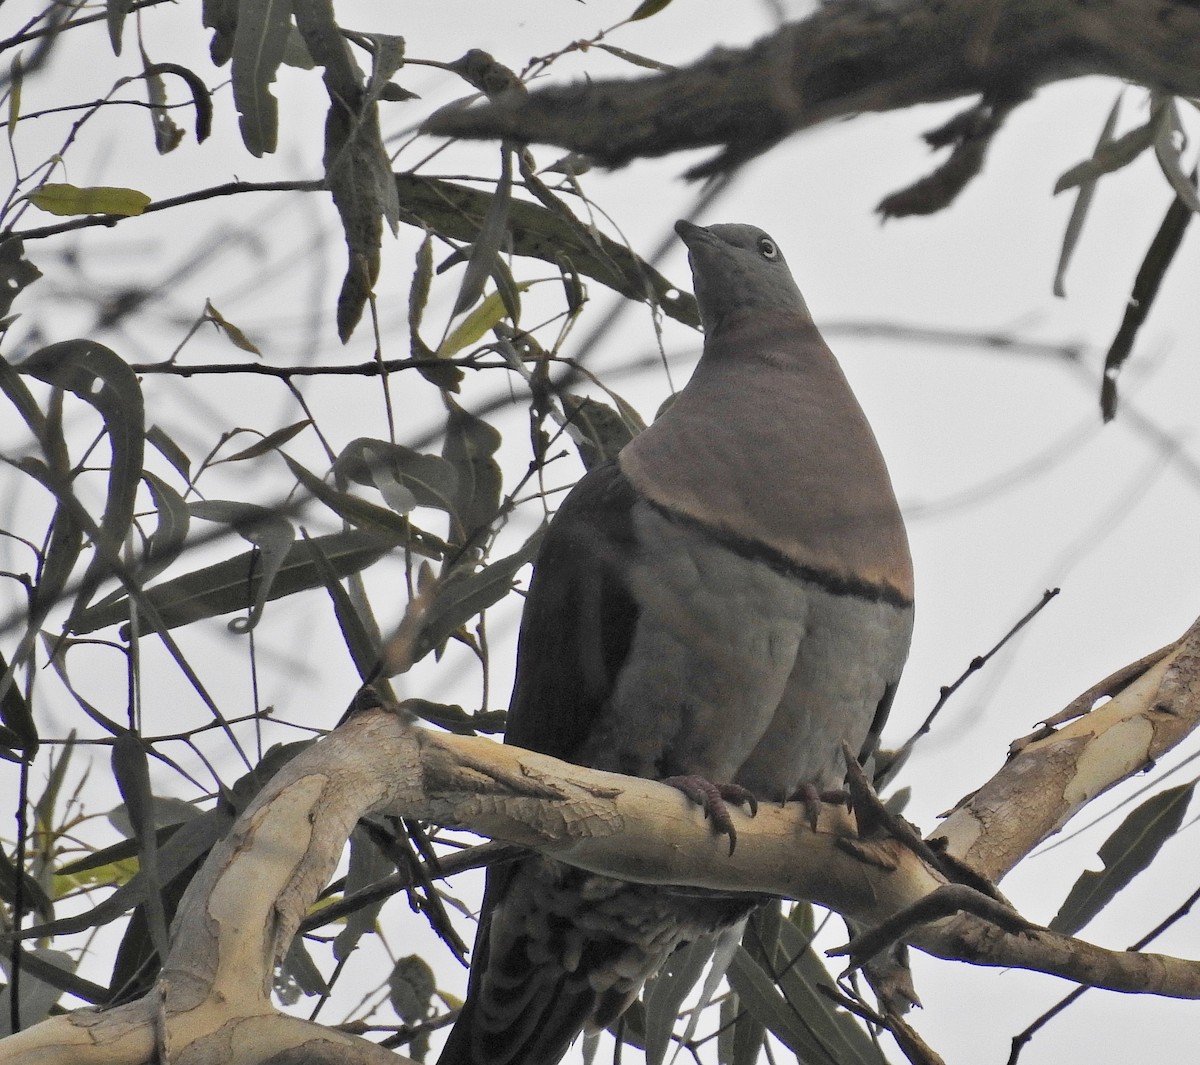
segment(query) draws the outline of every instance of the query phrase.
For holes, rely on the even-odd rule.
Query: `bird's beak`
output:
[[[708,230],[691,222],[681,219],[675,223],[675,231],[690,250],[697,243],[711,238]]]

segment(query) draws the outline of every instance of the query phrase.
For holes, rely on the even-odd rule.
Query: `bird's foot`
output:
[[[736,832],[727,804],[748,805],[751,816],[757,815],[758,801],[751,792],[736,783],[716,784],[699,775],[683,775],[665,778],[662,782],[675,788],[703,809],[706,817],[711,819],[717,831],[729,837],[729,853],[732,854],[736,845]]]
[[[789,797],[789,801],[798,801],[804,804],[808,823],[815,832],[823,804],[830,804],[844,806],[849,806],[851,796],[845,789],[819,789],[811,783],[803,784]]]

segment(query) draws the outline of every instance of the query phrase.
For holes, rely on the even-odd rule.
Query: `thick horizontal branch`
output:
[[[981,788],[966,798],[933,835],[944,840],[950,853],[990,879],[999,880],[1041,842],[1057,831],[1089,802],[1118,783],[1146,769],[1200,726],[1200,621],[1177,642],[1138,664],[1139,671],[1120,670],[1090,693],[1111,698],[1056,729],[1048,727],[1036,734]]]
[[[580,152],[604,164],[617,167],[637,158],[714,145],[724,147],[721,156],[691,172],[693,176],[716,173],[764,151],[787,135],[831,119],[977,95],[1001,112],[1045,84],[1089,74],[1107,75],[1177,95],[1200,95],[1200,8],[1180,0],[1005,0],[946,0],[935,5],[922,0],[836,0],[744,50],[716,50],[693,65],[665,74],[630,80],[587,81],[437,113],[424,128],[441,135],[551,143]]]
[[[675,790],[656,782],[594,771],[494,741],[429,732],[392,710],[379,708],[355,714],[330,735],[295,758],[269,782],[208,859],[182,899],[172,931],[172,945],[157,986],[142,1000],[108,1011],[86,1009],[50,1019],[3,1042],[4,1062],[41,1065],[142,1062],[164,1057],[192,1062],[261,1062],[303,1045],[305,1061],[395,1062],[398,1058],[362,1040],[277,1013],[270,999],[271,976],[310,907],[333,873],[353,826],[365,815],[387,813],[462,828],[544,852],[577,866],[624,879],[812,899],[871,927],[899,917],[904,939],[930,954],[984,965],[1023,967],[1114,990],[1200,999],[1200,962],[1109,950],[1028,926],[1013,914],[1001,930],[995,901],[960,887],[946,892],[947,878],[895,837],[861,839],[841,807],[827,807],[814,831],[801,804],[763,806],[755,818],[737,813],[738,845],[734,855],[698,809]],[[1195,676],[1200,625],[1102,707],[1027,745],[940,830],[952,855],[1001,873],[1094,796],[1179,740],[1200,720],[1200,684]],[[985,903],[914,927],[901,919],[939,891],[956,899],[977,896]],[[1007,795],[1012,805],[1004,820],[990,815],[989,795]],[[1006,819],[1032,819],[1037,811],[1045,815],[1018,833]],[[1017,780],[1027,804],[1012,794]]]

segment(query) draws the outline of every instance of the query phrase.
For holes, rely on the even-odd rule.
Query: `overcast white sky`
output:
[[[874,204],[935,165],[918,136],[955,112],[952,104],[838,123],[790,140],[747,167],[700,222],[745,221],[764,227],[780,242],[819,324],[884,322],[1084,346],[1084,365],[960,344],[906,343],[827,332],[880,438],[907,514],[917,569],[918,619],[912,654],[889,727],[889,739],[908,736],[948,684],[1054,584],[1064,591],[1025,634],[956,697],[900,781],[914,792],[907,814],[923,828],[999,766],[1008,743],[1107,673],[1179,635],[1200,609],[1196,565],[1200,511],[1200,448],[1197,439],[1200,244],[1190,232],[1122,379],[1122,408],[1115,423],[1101,428],[1097,402],[1099,371],[1140,261],[1171,197],[1152,160],[1144,159],[1102,182],[1067,284],[1069,299],[1053,298],[1051,280],[1071,199],[1050,196],[1057,175],[1089,154],[1119,86],[1091,79],[1049,88],[1017,111],[996,139],[983,174],[946,213],[880,226]],[[269,217],[263,249],[233,239],[170,297],[180,319],[197,314],[206,295],[278,361],[360,359],[368,354],[366,329],[343,356],[328,315],[342,263],[336,246],[322,259],[311,242],[336,225],[330,208],[296,196],[225,202],[230,229]],[[214,144],[186,146],[160,162],[147,142],[98,138],[83,143],[67,170],[75,183],[127,184],[164,197],[228,179],[317,176],[324,106],[315,74],[286,70],[281,74],[281,149],[276,159],[253,160],[240,149],[228,91],[218,97]],[[404,35],[410,57],[449,60],[480,46],[513,68],[618,21],[633,1],[429,0],[400,4],[339,3],[343,25]],[[1003,1063],[1010,1037],[1069,988],[1050,978],[916,959],[917,985],[926,1006],[913,1023],[949,1063]],[[1092,992],[1033,1042],[1022,1062],[1192,1061],[1197,1006]],[[611,43],[667,62],[684,63],[715,46],[748,42],[772,26],[771,4],[676,0],[662,14],[612,34]],[[637,251],[649,256],[700,191],[678,177],[695,158],[679,156],[586,177],[586,187]],[[301,417],[281,389],[155,381],[146,386],[158,419],[186,419],[180,431],[199,445],[226,423],[271,430]],[[263,696],[287,713],[330,725],[353,688],[352,670],[334,646],[327,664],[288,645],[311,637],[327,610],[317,602],[278,621],[263,646],[296,659]],[[207,239],[214,213],[197,207],[126,225],[91,243],[105,276],[155,278]],[[1158,922],[1193,889],[1197,875],[1194,826],[1167,847],[1158,864],[1085,932],[1104,945],[1122,947]],[[1110,819],[1044,857],[1032,857],[1003,886],[1027,917],[1046,921],[1117,821]],[[403,328],[416,234],[405,229],[389,247],[379,288],[392,355],[408,352]],[[192,6],[143,19],[151,58],[199,66],[204,49]],[[591,365],[599,371],[651,351],[647,314],[632,307],[601,343]],[[475,705],[479,685],[451,683],[462,662],[452,654],[405,680],[405,693]],[[448,97],[444,74],[410,67],[397,78],[424,99],[388,110],[385,131],[398,132]],[[106,55],[63,51],[48,74],[69,95],[80,76],[105,86],[123,67]],[[364,412],[351,388],[327,387],[314,397],[326,426],[359,436]],[[556,65],[550,79],[642,73],[594,50]],[[669,389],[661,369],[613,384],[649,418]],[[497,152],[486,145],[463,150],[431,166],[430,173],[495,173]],[[107,341],[130,360],[161,356],[162,337],[138,336],[135,318],[124,336]],[[666,343],[682,382],[700,338],[667,322]],[[92,312],[64,296],[51,340],[87,331]],[[1200,931],[1189,917],[1157,946],[1164,952],[1200,957]],[[514,633],[510,618],[493,624],[496,707],[507,697],[503,644]],[[407,917],[403,902],[384,911],[394,951],[409,953]],[[427,340],[450,312],[458,274],[436,287]],[[64,275],[50,254],[66,242],[30,247],[52,286]],[[677,243],[660,267],[671,279],[688,280],[684,250]],[[1129,88],[1122,129],[1145,117],[1145,93]],[[186,647],[219,653],[229,636],[186,633]],[[196,359],[231,359],[234,353],[207,339]],[[417,415],[399,434],[414,439],[430,422]],[[592,299],[607,307],[611,294],[591,284]],[[400,160],[412,166],[425,150],[413,147]],[[558,153],[534,147],[543,165]]]

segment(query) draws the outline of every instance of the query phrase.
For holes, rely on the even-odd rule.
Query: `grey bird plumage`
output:
[[[768,235],[748,225],[695,226],[681,221],[676,228],[688,249],[705,333],[704,353],[692,378],[663,416],[625,447],[616,462],[589,472],[568,496],[546,532],[526,602],[506,741],[597,768],[657,779],[687,775],[744,787],[760,799],[781,801],[804,789],[835,789],[843,779],[842,743],[867,753],[883,724],[909,647],[914,582],[906,536],[887,471],[870,427],[812,320],[779,249]],[[611,1025],[677,946],[719,932],[745,917],[756,900],[627,884],[533,855],[489,872],[465,1006],[440,1059],[441,1065],[553,1065],[581,1030]]]

